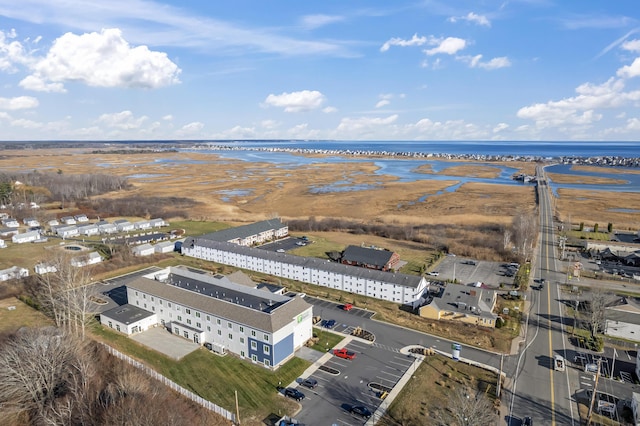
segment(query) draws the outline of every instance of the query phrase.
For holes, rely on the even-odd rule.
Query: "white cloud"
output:
[[[11,32],[7,33],[0,31],[0,71],[4,71],[12,73],[18,71],[15,67],[16,64],[24,65],[29,62],[29,57],[26,52],[23,45],[19,42],[11,39],[15,38],[15,30],[11,30]]]
[[[334,23],[339,22],[344,20],[344,16],[333,15],[318,14],[314,15],[307,15],[302,17],[301,22],[302,26],[307,29],[314,29]]]
[[[13,110],[28,109],[38,107],[39,103],[38,99],[28,96],[19,96],[21,97],[7,98],[0,97],[0,109],[9,110]]]
[[[617,71],[617,76],[624,78],[631,78],[636,77],[640,75],[640,58],[636,58],[631,65],[624,66]]]
[[[164,116],[163,115],[162,120],[167,121],[171,121],[173,120],[173,116],[170,114]]]
[[[338,134],[344,134],[352,136],[354,135],[361,136],[369,134],[374,134],[376,129],[385,126],[387,126],[397,121],[399,115],[395,114],[384,118],[372,117],[348,118],[343,118],[336,129]]]
[[[480,68],[488,70],[492,70],[511,66],[511,63],[507,57],[499,57],[493,58],[488,61],[482,61],[483,54],[479,54],[474,56],[461,56],[456,59],[468,63],[470,68]]]
[[[120,29],[104,29],[99,33],[95,32],[79,35],[67,33],[55,40],[47,55],[31,66],[33,74],[21,82],[22,86],[37,90],[52,90],[48,82],[60,84],[70,81],[81,82],[90,86],[103,87],[132,87],[152,89],[178,83],[178,76],[181,71],[163,52],[152,51],[146,46],[131,47],[123,37]]]
[[[622,49],[629,51],[640,53],[640,39],[636,39],[632,40],[628,40],[624,42],[621,46]]]
[[[277,95],[272,94],[268,95],[264,102],[265,106],[283,107],[285,112],[299,112],[308,111],[319,108],[325,102],[326,98],[321,92],[317,91],[304,90],[299,92],[284,93]]]
[[[550,101],[546,103],[540,103],[521,108],[517,113],[518,118],[534,120],[538,127],[556,127],[568,124],[575,124],[584,125],[600,120],[602,115],[594,111],[597,109],[621,107],[628,103],[640,101],[640,90],[624,92],[624,80],[611,78],[606,82],[600,85],[589,83],[582,84],[576,88],[577,96],[567,98],[557,101]]]
[[[498,133],[509,128],[509,125],[505,123],[500,123],[494,127],[493,130],[494,133]]]
[[[19,86],[25,89],[34,91],[45,92],[49,92],[63,93],[67,92],[62,83],[48,83],[39,76],[29,75],[19,82]]]
[[[425,50],[424,53],[430,56],[437,54],[447,54],[452,55],[465,48],[466,46],[466,40],[455,37],[447,37],[447,38],[440,40],[435,48]]]
[[[279,123],[277,121],[273,120],[264,120],[260,122],[261,127],[262,127],[266,129],[274,129],[278,127],[279,127]]]
[[[328,106],[322,109],[323,114],[324,113],[334,113],[338,111],[339,110],[335,107],[331,106]]]
[[[0,112],[0,119],[9,120],[13,119],[12,118],[8,113],[4,112]]]
[[[490,27],[491,23],[487,17],[483,15],[479,15],[473,12],[469,12],[467,15],[455,17],[450,17],[449,20],[450,22],[455,23],[460,20],[465,21],[483,26]]]
[[[387,99],[382,99],[376,103],[375,108],[380,108],[390,104],[390,101]]]
[[[20,127],[26,129],[34,129],[41,128],[43,124],[32,120],[24,119],[17,119],[12,121],[11,121],[10,125],[14,127]]]
[[[411,39],[407,40],[400,38],[392,38],[383,44],[380,49],[381,52],[385,52],[389,50],[391,46],[399,46],[403,47],[412,46],[420,46],[425,44],[429,40],[424,36],[418,37],[416,32]]]
[[[472,123],[468,123],[463,120],[449,120],[442,122],[424,118],[415,123],[405,127],[405,131],[416,134],[419,139],[462,140],[484,139],[489,137],[489,132]]]
[[[204,128],[204,124],[201,122],[192,122],[183,126],[179,129],[177,133],[180,135],[184,136],[197,134],[199,132]]]
[[[102,114],[96,121],[97,124],[101,124],[111,128],[123,130],[127,130],[140,129],[143,124],[149,117],[143,116],[136,119],[131,111],[126,110],[121,112],[108,114]]]

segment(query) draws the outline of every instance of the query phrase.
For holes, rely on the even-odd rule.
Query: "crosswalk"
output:
[[[390,351],[391,352],[400,353],[400,350],[396,348],[387,345],[383,345],[376,342],[375,342],[371,345],[373,346]]]

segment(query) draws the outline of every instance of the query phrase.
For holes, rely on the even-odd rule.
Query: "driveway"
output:
[[[191,341],[175,335],[170,332],[163,327],[159,326],[131,336],[130,338],[139,343],[178,361],[182,358],[200,347],[199,345]]]

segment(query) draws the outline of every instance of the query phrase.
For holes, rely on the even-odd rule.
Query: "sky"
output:
[[[640,10],[636,0],[414,0],[315,0],[158,1],[142,0],[0,0],[0,140],[187,140],[300,139],[371,140],[638,141],[640,137]]]

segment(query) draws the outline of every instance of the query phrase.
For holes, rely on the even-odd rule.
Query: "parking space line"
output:
[[[399,375],[391,373],[384,371],[380,371],[380,374],[384,374],[398,378],[399,378],[403,375]]]

